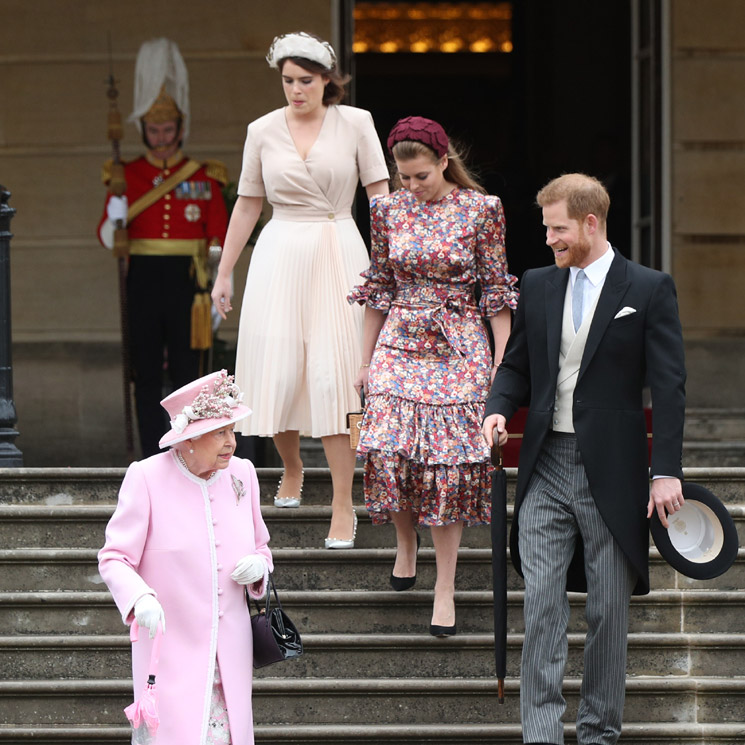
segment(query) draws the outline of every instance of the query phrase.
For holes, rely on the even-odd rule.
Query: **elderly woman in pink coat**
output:
[[[272,562],[268,532],[260,513],[258,480],[251,462],[232,457],[235,448],[234,423],[252,413],[240,403],[242,396],[232,377],[222,371],[204,377],[174,392],[162,402],[171,417],[171,430],[160,440],[160,446],[171,449],[129,466],[120,490],[118,504],[106,530],[106,543],[99,553],[99,571],[111,592],[126,624],[137,623],[144,632],[133,645],[132,656],[135,696],[139,696],[146,682],[152,642],[159,625],[163,632],[157,681],[160,724],[157,733],[157,745],[251,745],[254,741],[251,699],[252,683],[252,638],[244,586],[252,597],[262,598]]]

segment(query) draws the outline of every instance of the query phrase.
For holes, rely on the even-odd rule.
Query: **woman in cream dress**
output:
[[[331,46],[303,32],[276,37],[268,53],[268,63],[280,71],[288,105],[249,124],[238,191],[212,296],[222,318],[230,309],[230,274],[257,221],[266,196],[273,208],[272,218],[262,231],[253,252],[241,312],[235,377],[255,414],[240,429],[244,435],[273,436],[285,470],[274,504],[278,506],[299,506],[303,475],[299,447],[299,435],[321,436],[333,483],[332,516],[326,548],[352,548],[356,529],[351,493],[355,462],[346,427],[346,412],[360,408],[353,384],[360,368],[362,311],[346,305],[345,294],[368,264],[368,253],[350,213],[358,181],[365,185],[368,196],[388,193],[386,162],[369,112],[338,104],[344,93]]]

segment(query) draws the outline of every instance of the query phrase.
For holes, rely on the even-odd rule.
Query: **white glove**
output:
[[[145,594],[136,601],[134,608],[135,619],[140,627],[149,629],[149,635],[151,639],[155,637],[159,623],[162,627],[163,634],[165,631],[165,620],[163,608],[157,599],[152,594]]]
[[[248,585],[263,579],[265,575],[267,567],[266,559],[262,555],[256,554],[250,554],[240,559],[237,563],[231,577],[236,583],[244,585]]]
[[[126,224],[128,208],[128,201],[126,196],[119,197],[117,196],[112,196],[108,201],[106,209],[108,219],[115,224],[120,220]]]

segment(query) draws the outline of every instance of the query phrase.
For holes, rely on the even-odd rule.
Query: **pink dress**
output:
[[[272,218],[262,230],[252,254],[241,311],[236,360],[236,379],[253,414],[235,427],[245,435],[271,435],[291,429],[315,437],[346,433],[346,412],[357,409],[359,401],[353,385],[361,360],[362,309],[348,306],[344,296],[369,263],[367,250],[351,213],[357,186],[388,180],[388,171],[371,115],[367,111],[342,105],[328,107],[318,138],[303,161],[288,129],[284,108],[270,113],[249,125],[238,192],[241,196],[266,197],[273,207]]]
[[[252,709],[252,635],[243,587],[229,578],[238,560],[249,553],[264,555],[271,571],[273,564],[268,544],[269,534],[261,515],[258,480],[252,463],[234,456],[227,467],[206,480],[194,476],[179,462],[173,450],[130,464],[121,487],[117,507],[106,529],[106,541],[98,556],[100,575],[108,587],[126,624],[133,622],[133,608],[140,595],[154,592],[164,610],[166,622],[156,683],[159,699],[160,724],[157,735],[157,745],[209,745],[225,739],[225,711],[229,712],[230,745],[254,745]],[[135,699],[145,690],[152,643],[142,631],[131,649]],[[248,587],[251,596],[262,598],[265,582]]]
[[[504,246],[505,223],[500,199],[458,187],[441,200],[420,203],[404,189],[371,201],[372,256],[370,268],[362,274],[365,284],[355,287],[347,298],[388,313],[378,338],[369,372],[369,388],[358,453],[364,460],[364,488],[367,507],[375,523],[389,522],[391,511],[412,510],[419,524],[439,526],[463,520],[471,525],[490,522],[490,455],[481,435],[481,421],[490,383],[491,355],[488,336],[482,317],[491,317],[504,307],[517,308],[516,278],[508,274]],[[482,295],[477,303],[475,292],[478,282]]]

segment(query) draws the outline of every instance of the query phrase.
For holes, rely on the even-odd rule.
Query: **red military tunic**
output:
[[[195,173],[135,218],[129,226],[129,241],[152,240],[164,241],[204,239],[208,245],[213,244],[222,245],[227,228],[228,216],[220,188],[226,181],[224,165],[208,161]],[[180,151],[164,164],[147,155],[125,164],[124,168],[127,187],[126,194],[130,206],[138,199],[185,165],[188,160]],[[105,209],[99,225],[99,233],[107,218]],[[105,171],[104,180],[108,186],[108,175]]]
[[[163,396],[163,371],[167,361],[168,378],[174,389],[186,384],[205,372],[199,369],[200,354],[191,348],[192,305],[196,290],[207,290],[206,253],[209,244],[222,245],[227,228],[228,216],[221,189],[226,180],[225,167],[218,163],[208,161],[171,191],[133,218],[128,226],[130,254],[127,281],[127,295],[131,358],[138,426],[143,457],[159,452],[158,441],[168,426],[159,402]],[[150,154],[125,164],[126,196],[130,207],[142,196],[183,167],[189,160],[179,152],[166,162],[155,160]],[[98,230],[100,241],[107,246],[102,230],[111,230],[105,209]],[[104,167],[104,180],[108,185],[108,175]]]

